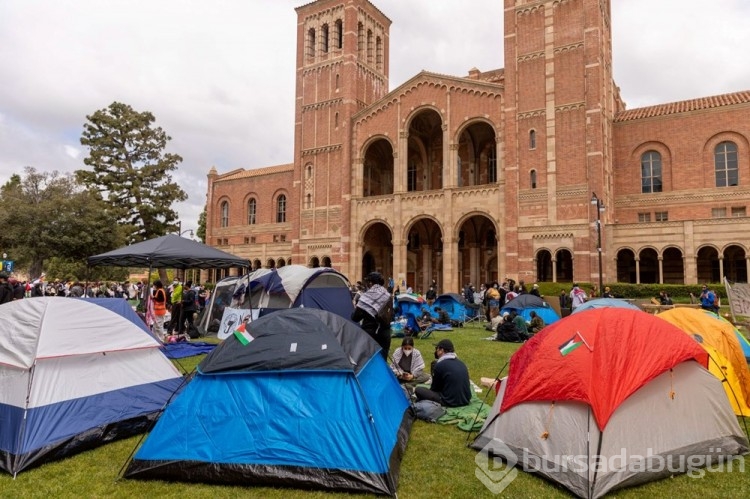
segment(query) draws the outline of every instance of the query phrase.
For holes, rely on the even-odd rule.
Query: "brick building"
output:
[[[750,201],[750,91],[628,110],[613,79],[609,0],[504,0],[504,68],[483,72],[472,68],[465,77],[421,72],[389,92],[389,18],[368,0],[320,0],[298,7],[296,104],[294,156],[289,164],[220,174],[213,167],[208,176],[207,243],[251,259],[258,268],[294,264],[334,266],[354,281],[374,269],[423,290],[434,278],[442,291],[455,291],[468,282],[478,283],[508,276],[519,281],[585,281],[663,283],[719,282],[722,276],[746,282],[749,253],[747,206]]]

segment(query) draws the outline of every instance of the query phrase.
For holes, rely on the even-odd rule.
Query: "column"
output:
[[[636,272],[636,284],[640,284],[640,261],[638,257],[635,258]]]
[[[663,284],[664,283],[663,276],[663,256],[659,255],[661,256],[658,256],[658,263],[659,281],[658,279],[659,284]]]

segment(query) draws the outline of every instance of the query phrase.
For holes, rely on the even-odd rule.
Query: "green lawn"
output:
[[[0,497],[128,497],[222,498],[247,497],[280,498],[321,498],[350,497],[350,495],[282,489],[202,485],[196,484],[117,480],[120,471],[141,438],[137,437],[112,443],[94,450],[23,472],[14,480],[7,474],[0,475]],[[474,451],[466,447],[466,435],[455,427],[435,425],[416,421],[401,468],[398,493],[401,498],[467,498],[494,497],[475,476]],[[494,378],[519,346],[482,340],[490,334],[480,326],[475,324],[449,332],[434,333],[430,339],[416,341],[428,364],[433,350],[432,344],[447,336],[454,341],[458,355],[468,364],[472,378],[478,385],[480,377]],[[746,458],[747,472],[709,473],[699,480],[683,475],[619,492],[611,497],[681,497],[730,498],[746,496],[750,486],[750,459]],[[529,498],[571,497],[566,491],[535,475],[519,471],[518,476],[501,495]],[[190,369],[200,361],[201,356],[180,360],[181,365]],[[399,346],[401,340],[393,338],[393,347]]]

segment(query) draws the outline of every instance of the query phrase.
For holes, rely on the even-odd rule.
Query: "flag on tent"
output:
[[[577,331],[576,334],[564,343],[558,348],[562,356],[566,356],[573,351],[583,344],[583,341],[581,340],[576,341],[580,336]]]
[[[234,332],[234,334],[238,340],[244,347],[254,340],[254,338],[246,329],[246,324],[244,321]]]

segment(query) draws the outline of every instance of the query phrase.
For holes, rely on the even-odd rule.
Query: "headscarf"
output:
[[[388,300],[392,299],[390,294],[382,285],[374,284],[365,292],[360,297],[356,306],[369,314],[373,317],[376,317],[383,306]]]

